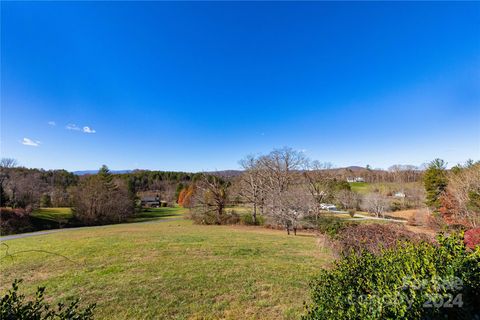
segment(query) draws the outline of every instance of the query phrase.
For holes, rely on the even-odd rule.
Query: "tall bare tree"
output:
[[[285,226],[289,235],[290,230],[293,226],[296,233],[296,223],[301,213],[298,203],[292,195],[293,190],[300,177],[300,170],[304,168],[307,162],[305,155],[301,152],[286,147],[281,149],[276,149],[266,155],[259,158],[260,173],[264,185],[264,189],[267,195],[267,199],[266,206],[269,214],[276,222]]]
[[[240,178],[240,192],[241,196],[245,198],[253,207],[253,211],[252,215],[254,224],[257,224],[257,211],[260,206],[262,214],[263,212],[265,198],[264,191],[264,187],[259,160],[257,157],[250,155],[239,161],[244,171]]]
[[[73,212],[76,219],[87,225],[93,225],[115,223],[124,221],[134,213],[134,202],[130,195],[125,181],[117,179],[116,182],[106,166],[103,166],[97,175],[87,176],[83,178],[79,185],[75,190],[73,194]]]
[[[307,166],[303,173],[305,180],[305,186],[313,201],[313,214],[316,220],[319,216],[321,211],[321,204],[327,202],[332,196],[330,191],[329,184],[333,177],[331,171],[333,165],[330,163],[322,163],[318,161],[312,161],[314,162],[307,161]]]
[[[462,223],[474,228],[480,226],[480,162],[475,163],[471,162],[467,162],[466,166],[458,166],[448,174],[448,182],[446,190],[443,196],[442,203],[450,197],[452,206],[452,214]]]
[[[371,213],[375,214],[376,217],[380,217],[380,214],[384,219],[385,215],[385,210],[386,212],[389,206],[389,203],[387,198],[381,194],[377,192],[373,192],[366,195],[365,196],[363,200],[362,205],[363,209]]]
[[[194,199],[195,204],[192,209],[198,214],[206,218],[213,216],[215,224],[222,224],[222,220],[228,199],[228,194],[229,182],[225,181],[219,177],[211,175],[201,174],[195,185],[196,189]],[[209,222],[204,219],[205,224]]]

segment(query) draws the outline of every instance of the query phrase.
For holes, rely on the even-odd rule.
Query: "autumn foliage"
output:
[[[193,185],[189,185],[189,186],[182,189],[179,194],[177,202],[180,206],[187,208],[190,208],[192,204],[192,199],[194,190],[194,186]]]
[[[471,249],[473,249],[477,246],[480,246],[480,228],[474,228],[476,229],[471,229],[465,232],[464,237],[464,242],[467,247]]]

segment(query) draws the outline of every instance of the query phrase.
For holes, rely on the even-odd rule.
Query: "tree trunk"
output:
[[[254,203],[253,218],[253,224],[256,225],[257,223],[257,206],[255,201]]]
[[[219,205],[218,207],[217,214],[217,224],[220,225],[221,225],[221,218],[223,211],[223,205]]]

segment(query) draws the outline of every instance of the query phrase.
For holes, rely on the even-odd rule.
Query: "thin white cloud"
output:
[[[56,122],[54,121],[49,121],[48,124],[50,126],[56,126]]]
[[[95,131],[94,129],[87,126],[84,126],[83,128],[83,132],[86,133],[87,133],[91,134],[96,133],[96,129]]]
[[[40,145],[40,141],[35,141],[31,139],[27,138],[23,138],[23,140],[21,142],[23,145],[37,147]]]
[[[77,131],[82,130],[75,124],[68,124],[66,127],[66,129],[71,130]]]

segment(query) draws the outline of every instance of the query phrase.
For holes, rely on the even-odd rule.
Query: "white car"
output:
[[[337,207],[335,205],[331,204],[322,204],[324,203],[320,204],[320,208],[323,210],[332,211],[338,211]]]

